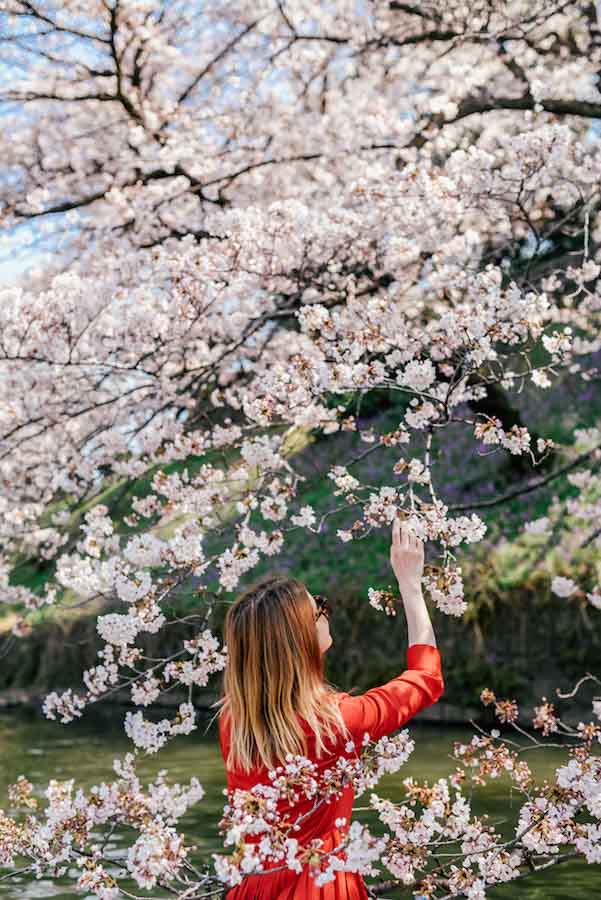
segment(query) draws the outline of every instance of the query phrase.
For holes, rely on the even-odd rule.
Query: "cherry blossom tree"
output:
[[[46,809],[37,813],[32,784],[20,778],[9,798],[26,816],[0,813],[0,865],[60,873],[70,862],[82,866],[78,887],[110,900],[124,893],[94,834],[124,824],[139,832],[121,868],[142,887],[160,886],[182,898],[202,897],[275,859],[294,869],[308,863],[321,884],[345,867],[381,877],[379,892],[400,884],[431,897],[484,897],[487,885],[520,878],[571,857],[601,862],[600,700],[593,700],[592,720],[573,728],[544,697],[531,724],[545,739],[557,731],[572,749],[550,785],[537,786],[518,746],[495,729],[454,748],[457,770],[431,787],[405,780],[407,803],[395,805],[373,793],[369,801],[389,830],[382,839],[355,821],[344,846],[326,854],[297,845],[277,817],[278,801],[292,786],[319,804],[351,782],[360,794],[406,761],[413,745],[407,734],[354,748],[322,785],[306,760],[291,759],[251,796],[230,797],[222,821],[225,844],[236,848],[199,870],[189,859],[190,846],[175,826],[190,804],[203,800],[202,784],[142,786],[134,770],[137,753],[157,753],[173,736],[196,728],[195,691],[224,667],[227,651],[209,625],[211,608],[264,558],[277,557],[291,532],[323,530],[325,518],[302,499],[303,478],[289,449],[294,434],[356,432],[366,449],[331,466],[332,511],[348,510],[355,520],[336,537],[350,544],[391,523],[397,509],[436,552],[423,583],[439,613],[460,617],[467,608],[458,553],[486,533],[485,511],[551,483],[572,485],[571,498],[551,501],[545,515],[524,523],[525,532],[551,537],[566,560],[599,544],[601,427],[577,428],[564,445],[528,428],[510,402],[527,383],[541,392],[559,390],[566,373],[595,384],[601,343],[599,90],[600,42],[596,5],[580,2],[319,3],[309,0],[190,4],[135,0],[5,1],[2,7],[0,223],[7,241],[49,249],[54,260],[0,293],[0,361],[5,400],[0,408],[1,598],[16,620],[6,645],[30,634],[32,615],[42,607],[117,601],[123,611],[98,615],[99,662],[83,674],[84,690],[48,693],[43,712],[66,723],[124,686],[138,709],[124,718],[135,751],[115,763],[116,781],[74,793],[74,780],[49,783]],[[451,428],[461,428],[482,450],[519,461],[529,481],[466,507],[448,503],[433,460]],[[199,585],[199,632],[167,659],[147,660],[136,638],[168,626],[167,598],[193,577]],[[461,786],[504,774],[524,798],[510,842],[473,814]],[[364,428],[355,410],[358,398],[385,388],[403,401],[396,428]],[[592,562],[581,580],[549,570],[550,587],[559,598],[601,610],[599,573]],[[150,490],[132,501],[125,534],[99,495],[109,484],[128,485],[151,473]],[[37,591],[10,581],[17,556],[23,554],[53,562],[53,576]],[[357,462],[392,449],[399,455],[381,487],[358,478]],[[152,721],[144,710],[174,684],[189,690],[175,717]],[[502,724],[523,732],[514,700],[482,694]],[[383,614],[394,612],[394,597],[373,587],[365,599]],[[234,536],[222,552],[208,552],[209,537],[227,533]],[[584,673],[572,694],[601,683],[596,673]],[[258,849],[243,838],[265,831]],[[167,522],[177,522],[168,538],[156,532]],[[203,460],[196,472],[184,465],[194,456]]]

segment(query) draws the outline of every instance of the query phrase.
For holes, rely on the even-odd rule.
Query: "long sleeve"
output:
[[[361,695],[341,694],[340,707],[345,723],[356,741],[360,742],[365,732],[369,733],[371,740],[376,740],[398,729],[421,710],[434,704],[444,691],[440,654],[438,648],[428,644],[412,644],[407,651],[407,667],[405,671],[387,683],[369,690]]]

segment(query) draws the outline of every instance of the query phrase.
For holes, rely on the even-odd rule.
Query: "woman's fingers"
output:
[[[401,538],[401,544],[404,549],[409,549],[410,546],[409,541],[409,535],[408,530],[406,524],[403,523],[401,530],[402,537]]]
[[[414,531],[406,526],[403,526],[403,531],[406,537],[406,545],[407,549],[418,550],[421,544],[421,540]]]
[[[392,523],[392,539],[393,545],[397,546],[402,549],[409,550],[417,550],[424,544],[413,530],[409,528],[406,522],[401,522],[397,514]]]

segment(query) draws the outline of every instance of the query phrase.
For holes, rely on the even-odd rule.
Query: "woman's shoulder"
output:
[[[332,702],[335,703],[339,710],[342,710],[348,702],[353,700],[360,695],[355,687],[352,692],[337,690],[332,693]]]

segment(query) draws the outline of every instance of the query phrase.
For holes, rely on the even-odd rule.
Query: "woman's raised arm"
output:
[[[423,542],[395,517],[392,527],[392,540],[390,552],[390,561],[398,582],[408,627],[408,637],[409,647],[413,644],[429,644],[436,647],[436,640],[427,607],[424,600],[421,585],[424,563],[424,549]]]
[[[367,731],[373,741],[398,729],[421,710],[435,703],[444,691],[441,662],[430,617],[422,594],[421,583],[424,561],[423,543],[395,518],[392,528],[390,560],[398,582],[407,622],[409,644],[406,656],[406,670],[387,683],[358,696],[343,694],[340,700],[340,708],[348,728],[355,740],[360,742]]]

